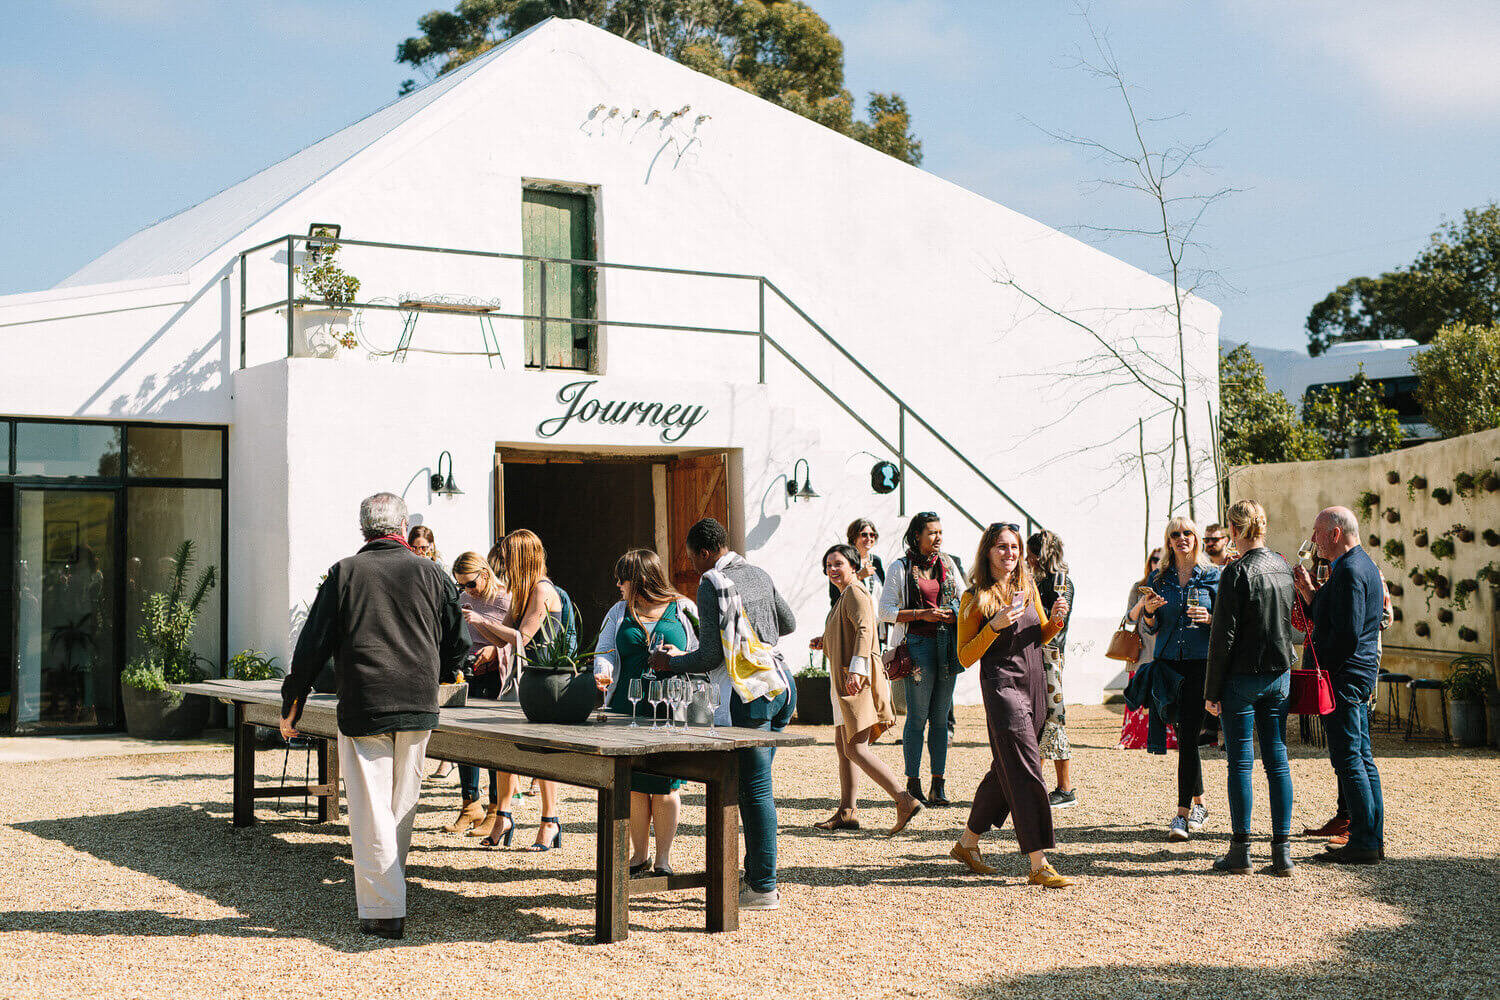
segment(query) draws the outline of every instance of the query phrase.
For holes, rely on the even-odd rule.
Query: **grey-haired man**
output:
[[[364,547],[331,567],[310,609],[283,686],[282,734],[290,739],[317,674],[331,657],[336,667],[339,762],[347,791],[357,904],[362,932],[392,939],[403,938],[406,909],[405,864],[420,791],[426,746],[438,719],[438,685],[441,672],[458,669],[469,645],[454,584],[433,561],[418,557],[406,546],[407,506],[398,496],[382,492],[365,499],[359,508]]]

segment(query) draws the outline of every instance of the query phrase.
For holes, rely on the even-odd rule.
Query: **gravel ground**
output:
[[[865,795],[865,830],[831,835],[809,828],[830,810],[836,787],[830,729],[815,729],[820,744],[777,756],[783,909],[743,914],[738,933],[704,935],[701,891],[635,898],[629,941],[604,947],[592,944],[593,799],[577,789],[564,799],[565,848],[548,853],[486,852],[439,829],[456,806],[455,785],[428,786],[413,846],[408,937],[388,943],[356,933],[345,826],[322,829],[301,820],[302,801],[262,806],[263,823],[244,831],[230,828],[229,750],[9,765],[0,770],[0,850],[8,870],[0,889],[0,995],[6,998],[183,996],[360,997],[478,996],[889,997],[1207,998],[1214,997],[1500,996],[1492,976],[1500,951],[1500,763],[1495,753],[1411,746],[1383,736],[1377,745],[1387,801],[1388,862],[1378,867],[1328,870],[1304,864],[1293,878],[1219,876],[1206,871],[1227,840],[1223,755],[1206,755],[1210,820],[1203,834],[1182,845],[1163,839],[1173,797],[1173,760],[1113,749],[1119,717],[1103,707],[1069,709],[1080,806],[1058,812],[1057,868],[1080,879],[1074,889],[1050,892],[1028,887],[1010,829],[988,837],[986,855],[1002,874],[975,878],[946,856],[988,757],[980,708],[963,709],[948,771],[955,808],[928,810],[894,841],[881,835],[892,806]],[[1334,808],[1335,784],[1320,750],[1293,745],[1297,828],[1322,822]],[[681,872],[702,867],[702,797],[689,785],[674,866]],[[1258,778],[1257,859],[1265,859],[1264,783]],[[529,799],[519,817],[526,842],[533,836],[538,805]],[[280,776],[280,754],[264,753],[264,780]],[[899,773],[899,748],[881,749]],[[1321,848],[1303,839],[1298,858]]]

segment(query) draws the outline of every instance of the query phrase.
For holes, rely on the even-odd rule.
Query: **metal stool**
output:
[[[1405,740],[1409,742],[1450,742],[1450,731],[1445,699],[1442,693],[1446,687],[1445,682],[1436,679],[1416,678],[1407,683],[1409,701]],[[1425,690],[1436,690],[1439,694],[1442,722],[1442,736],[1431,736],[1413,735],[1420,734],[1421,720],[1417,692]]]
[[[1399,700],[1399,685],[1409,684],[1413,678],[1405,674],[1386,672],[1381,672],[1378,678],[1378,685],[1390,685],[1386,688],[1385,709],[1385,721],[1381,729],[1386,732],[1392,732],[1400,726],[1401,718]]]

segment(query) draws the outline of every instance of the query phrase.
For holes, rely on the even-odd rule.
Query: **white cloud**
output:
[[[1500,114],[1500,5],[1491,0],[1365,0],[1359,3],[1308,3],[1303,0],[1261,0],[1257,4],[1238,6],[1237,15],[1274,42],[1284,47],[1310,50],[1357,75],[1390,109],[1413,115],[1467,116]]]

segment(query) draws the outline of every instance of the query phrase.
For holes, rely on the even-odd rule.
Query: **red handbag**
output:
[[[888,680],[893,681],[910,676],[914,673],[915,666],[907,642],[904,637],[903,640],[892,649],[887,650],[882,653],[883,666]]]
[[[1288,711],[1292,714],[1307,716],[1325,716],[1332,713],[1335,707],[1330,675],[1319,667],[1315,650],[1309,638],[1306,644],[1313,663],[1313,669],[1292,669]]]

